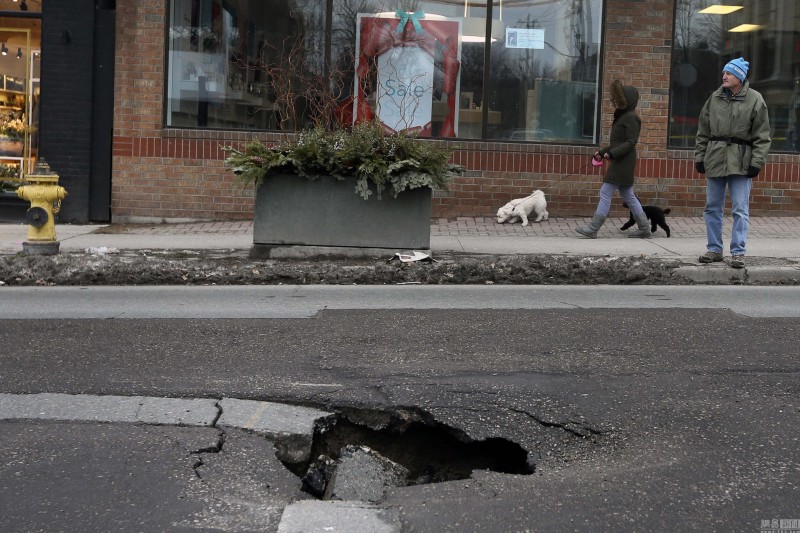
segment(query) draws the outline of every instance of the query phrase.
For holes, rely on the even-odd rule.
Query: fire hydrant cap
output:
[[[41,227],[45,225],[49,219],[49,215],[46,209],[39,207],[32,207],[26,211],[24,219],[25,219],[25,223],[37,228]]]

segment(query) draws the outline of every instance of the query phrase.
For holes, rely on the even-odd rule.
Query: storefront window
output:
[[[23,17],[13,17],[14,11],[11,16],[0,16],[0,191],[15,190],[19,183],[14,181],[24,176],[35,164],[38,153],[38,127],[39,109],[41,20],[37,18]]]
[[[325,3],[316,0],[171,0],[170,17],[166,122],[168,126],[180,127],[264,130],[293,130],[304,126],[309,107],[315,103],[304,97],[324,77]]]
[[[501,11],[505,40],[493,44],[488,105],[499,113],[498,120],[489,122],[491,138],[582,143],[594,143],[596,138],[599,102],[598,79],[602,9],[602,3],[598,0],[560,1],[545,2],[529,0],[509,3]]]
[[[379,119],[389,131],[414,130],[424,137],[586,143],[595,142],[598,102],[597,77],[602,0],[490,0],[477,3],[471,0],[172,0],[170,18],[169,74],[166,119],[168,126],[276,130],[295,130],[317,122],[351,124],[355,121]]]
[[[676,8],[675,33],[672,66],[670,135],[669,146],[676,148],[693,148],[697,129],[697,118],[707,97],[721,85],[721,70],[728,61],[741,56],[751,63],[748,78],[752,87],[763,95],[769,110],[772,141],[771,151],[800,153],[800,4],[794,0],[746,0],[723,6],[713,0],[678,0]]]

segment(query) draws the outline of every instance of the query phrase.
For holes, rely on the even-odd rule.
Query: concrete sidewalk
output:
[[[599,257],[643,257],[655,260],[678,261],[681,265],[678,273],[698,283],[741,281],[751,283],[783,284],[800,282],[800,217],[755,217],[750,220],[748,251],[745,269],[735,270],[729,267],[729,253],[725,249],[725,262],[702,266],[696,259],[706,250],[705,225],[701,217],[668,217],[672,233],[669,239],[660,228],[650,239],[627,238],[627,233],[618,230],[628,219],[609,218],[596,239],[588,239],[577,234],[574,229],[587,223],[589,218],[554,218],[524,227],[519,224],[498,224],[493,217],[464,217],[455,219],[434,219],[431,225],[431,254],[434,258],[457,254],[481,255],[536,254]],[[246,253],[252,246],[253,221],[215,221],[180,223],[119,225],[57,225],[56,230],[62,253],[145,250],[207,250],[222,253]],[[27,226],[20,224],[0,224],[0,256],[19,253],[27,236]],[[732,221],[728,216],[724,223],[724,243],[729,240]]]
[[[650,239],[630,239],[619,228],[627,219],[609,218],[596,239],[587,239],[577,234],[574,229],[589,222],[589,218],[554,218],[525,227],[518,224],[498,224],[490,217],[435,219],[431,226],[431,251],[434,256],[438,253],[507,254],[560,254],[593,256],[612,255],[683,259],[688,262],[696,262],[698,256],[705,251],[705,226],[701,217],[670,217],[668,221],[672,231],[669,239],[660,228]],[[146,249],[247,250],[252,246],[252,221],[218,221],[170,224],[114,225],[82,225],[58,224],[56,229],[62,252],[70,252],[105,247],[126,250]],[[757,262],[761,259],[785,260],[792,264],[800,261],[800,217],[760,217],[751,219],[747,258]],[[0,224],[0,254],[20,253],[27,234],[27,226],[19,224]],[[724,224],[724,241],[730,238],[731,218],[727,217]]]
[[[518,253],[525,254],[538,253],[586,256],[637,256],[642,255],[654,258],[677,259],[693,263],[706,249],[705,224],[701,217],[668,217],[672,237],[668,238],[660,228],[648,239],[627,238],[627,233],[618,229],[629,219],[609,218],[598,234],[598,239],[589,239],[576,234],[575,229],[588,223],[590,218],[554,218],[526,227],[516,224],[497,224],[493,218],[469,218],[452,221],[440,220],[431,227],[431,247],[433,251],[457,251],[471,253]],[[800,261],[800,241],[797,237],[800,226],[800,217],[766,217],[750,219],[748,254],[749,259],[763,258],[782,259],[790,263]],[[723,241],[728,244],[732,222],[729,216],[724,223]],[[729,255],[727,248],[724,255]]]

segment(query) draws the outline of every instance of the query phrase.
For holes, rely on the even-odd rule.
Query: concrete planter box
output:
[[[377,256],[410,250],[430,250],[431,188],[407,189],[395,198],[385,191],[379,201],[374,194],[366,201],[356,193],[354,180],[339,181],[334,178],[325,176],[313,181],[296,175],[278,175],[268,177],[256,192],[252,257],[299,257],[321,255]]]

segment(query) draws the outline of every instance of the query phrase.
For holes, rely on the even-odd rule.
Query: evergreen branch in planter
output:
[[[355,193],[367,200],[372,193],[370,185],[374,185],[379,199],[386,188],[393,197],[408,189],[428,187],[434,190],[447,190],[452,179],[463,174],[465,167],[449,162],[453,150],[439,143],[420,139],[409,133],[387,134],[379,122],[355,125],[350,129],[329,129],[318,127],[298,133],[294,142],[281,142],[269,148],[259,141],[248,142],[241,151],[231,147],[222,148],[229,154],[225,160],[226,166],[234,172],[243,183],[258,186],[272,174],[294,174],[313,180],[323,175],[332,176],[339,180],[355,179]]]

